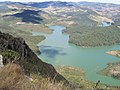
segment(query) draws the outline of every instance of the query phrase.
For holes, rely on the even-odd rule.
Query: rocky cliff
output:
[[[65,81],[63,82],[68,83],[66,79],[58,73],[56,71],[53,66],[44,62],[37,57],[25,42],[22,38],[16,38],[8,34],[2,33],[0,31],[0,53],[5,53],[6,55],[6,51],[8,53],[7,51],[9,50],[18,54],[15,54],[19,56],[19,58],[12,57],[10,60],[9,57],[10,57],[9,54],[7,58],[3,57],[3,63],[6,64],[9,62],[13,62],[19,64],[22,68],[23,66],[24,72],[28,75],[30,75],[30,73],[33,73],[42,75],[44,77],[50,77],[52,79],[54,78],[55,80],[60,81]],[[11,61],[8,61],[9,60]]]

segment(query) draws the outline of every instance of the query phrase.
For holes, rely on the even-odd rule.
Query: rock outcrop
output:
[[[3,57],[4,56],[0,55],[0,67],[1,67],[5,66],[3,64]]]
[[[50,77],[51,79],[55,79],[57,81],[65,81],[63,82],[68,83],[68,81],[62,76],[58,73],[56,71],[52,65],[46,63],[39,59],[36,55],[29,47],[22,38],[16,38],[8,34],[2,33],[0,31],[0,53],[5,52],[7,50],[11,50],[17,53],[19,53],[17,54],[21,57],[18,59],[17,59],[15,63],[19,64],[22,68],[23,67],[24,70],[27,75],[30,75],[30,73],[34,73],[42,75],[44,77]],[[3,57],[3,61],[5,65],[7,63],[6,59],[5,61]]]

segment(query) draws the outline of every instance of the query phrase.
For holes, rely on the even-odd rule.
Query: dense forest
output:
[[[115,44],[119,44],[120,42],[120,30],[119,28],[115,26],[103,27],[89,27],[85,26],[81,27],[77,26],[78,27],[74,26],[76,27],[69,28],[65,31],[63,31],[67,33],[71,36],[69,36],[70,38],[69,42],[75,44],[79,46],[88,47],[104,46],[109,46]]]

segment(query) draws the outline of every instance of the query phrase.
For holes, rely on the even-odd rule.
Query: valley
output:
[[[38,68],[39,72],[46,73],[48,68],[50,64],[54,66],[58,72],[62,75],[69,81],[71,86],[71,90],[75,89],[76,90],[89,90],[93,89],[97,81],[100,80],[100,86],[95,90],[119,90],[120,88],[119,71],[120,73],[120,58],[114,56],[119,56],[120,30],[119,25],[120,27],[120,5],[118,4],[105,3],[83,2],[70,2],[52,1],[47,2],[41,2],[36,3],[32,2],[30,3],[8,2],[0,2],[0,31],[3,33],[8,33],[16,38],[22,37],[28,45],[37,56],[41,60],[47,63],[49,63],[48,66],[43,65],[44,69],[35,62],[31,63],[31,62],[20,63],[24,65],[24,69],[30,72],[33,78],[37,78],[39,81],[39,76],[37,71],[33,72],[36,66]],[[11,67],[17,67],[16,65],[10,66],[9,65],[4,68]],[[66,90],[64,86],[59,88],[63,88]],[[32,70],[28,68],[33,67]],[[34,82],[38,85],[39,83]],[[43,69],[45,71],[40,71]],[[0,73],[2,72],[1,68]],[[2,42],[0,42],[1,44],[2,46]],[[30,83],[26,81],[26,83]],[[23,79],[26,80],[28,79]],[[46,83],[46,78],[45,81]],[[54,76],[56,76],[52,74]]]
[[[112,79],[114,78],[103,76],[96,73],[101,70],[110,62],[116,62],[120,60],[120,59],[113,56],[109,56],[109,55],[104,52],[106,52],[115,48],[119,48],[120,47],[116,45],[107,47],[88,48],[84,48],[73,45],[68,43],[69,39],[69,35],[63,34],[62,35],[62,30],[63,30],[66,28],[62,26],[50,26],[50,29],[54,29],[53,34],[49,35],[46,35],[46,39],[39,43],[38,45],[41,52],[40,56],[39,54],[38,56],[44,60],[44,61],[49,63],[57,67],[58,66],[72,66],[82,68],[85,72],[85,77],[87,80],[96,82],[99,78],[100,79],[102,83],[111,85],[115,85],[115,86],[120,84],[119,81],[120,80]],[[87,57],[84,56],[88,55],[87,56]]]

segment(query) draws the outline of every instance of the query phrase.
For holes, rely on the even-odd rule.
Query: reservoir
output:
[[[120,61],[120,58],[106,54],[106,52],[111,50],[120,49],[119,45],[109,46],[100,47],[90,48],[83,48],[69,43],[69,35],[65,34],[62,33],[62,30],[66,29],[66,28],[62,26],[57,26],[58,25],[54,26],[50,26],[49,28],[54,30],[52,34],[49,35],[45,34],[44,34],[46,37],[47,38],[38,44],[41,53],[42,54],[38,55],[43,61],[51,64],[56,67],[57,66],[61,65],[68,66],[79,67],[84,70],[86,75],[85,74],[85,79],[95,82],[97,82],[99,79],[101,82],[102,83],[107,84],[115,86],[120,86],[120,80],[115,79],[111,77],[105,76],[96,73],[101,70],[107,66],[107,63],[111,62],[115,62]],[[31,33],[34,35],[38,35],[39,34],[35,32]]]

